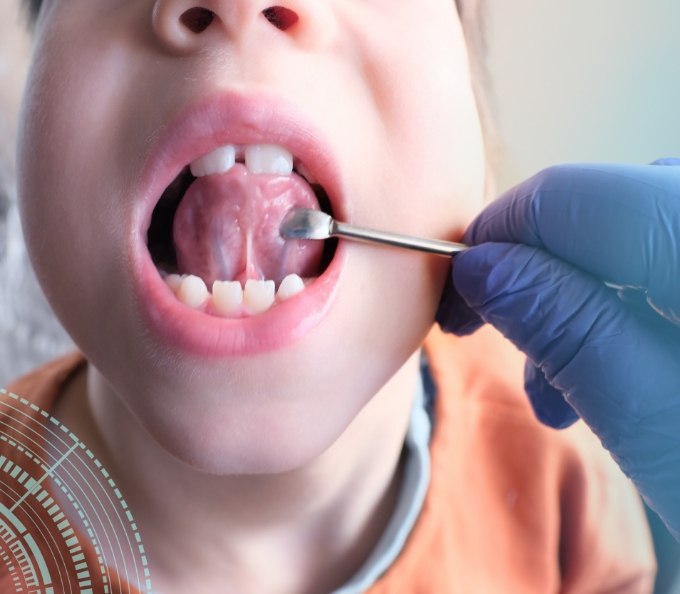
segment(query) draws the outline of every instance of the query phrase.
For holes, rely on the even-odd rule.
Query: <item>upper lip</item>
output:
[[[347,212],[337,161],[322,133],[296,109],[279,98],[261,95],[252,96],[236,93],[226,93],[193,104],[184,110],[162,131],[147,157],[142,176],[142,197],[135,207],[134,214],[135,221],[134,228],[144,233],[148,230],[153,210],[165,190],[185,167],[193,161],[223,145],[274,144],[282,146],[291,152],[296,160],[302,162],[328,195],[334,214],[341,217]]]

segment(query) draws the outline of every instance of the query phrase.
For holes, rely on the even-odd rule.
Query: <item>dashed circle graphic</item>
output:
[[[30,402],[10,392],[0,389],[0,589],[4,594],[10,586],[17,592],[32,594],[151,594],[150,575],[146,555],[137,526],[128,506],[110,475],[85,444],[56,419]]]

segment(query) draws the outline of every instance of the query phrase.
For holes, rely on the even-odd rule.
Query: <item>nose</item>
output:
[[[152,20],[153,31],[158,40],[166,50],[176,54],[188,54],[201,49],[213,41],[223,41],[227,39],[234,41],[249,34],[256,29],[263,34],[285,35],[298,41],[307,43],[313,38],[320,39],[328,28],[327,19],[319,19],[318,0],[283,0],[275,4],[275,0],[156,0],[153,7]]]

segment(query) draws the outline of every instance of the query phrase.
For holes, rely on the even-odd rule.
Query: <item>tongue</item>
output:
[[[290,208],[297,207],[319,209],[319,205],[310,187],[297,175],[281,176],[250,173],[242,164],[238,164],[225,174],[201,177],[192,184],[180,203],[174,219],[173,233],[179,273],[200,276],[210,288],[214,280],[238,280],[242,282],[250,278],[274,280],[277,284],[288,274],[295,273],[304,278],[318,274],[323,247],[322,242],[283,240],[279,235],[279,225]]]

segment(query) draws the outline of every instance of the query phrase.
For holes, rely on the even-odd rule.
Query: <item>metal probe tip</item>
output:
[[[331,237],[331,228],[333,220],[329,215],[321,211],[301,208],[292,208],[285,216],[281,223],[279,230],[281,237],[285,239],[298,239],[321,240]]]

